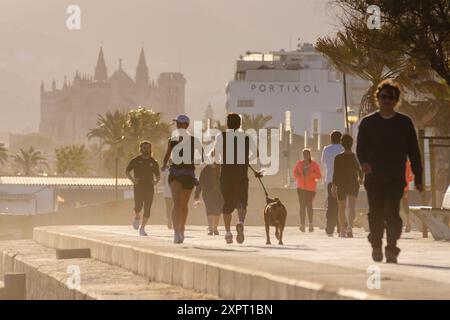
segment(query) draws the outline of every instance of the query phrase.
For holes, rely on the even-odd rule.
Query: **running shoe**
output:
[[[239,244],[241,244],[243,243],[245,239],[244,234],[244,225],[240,223],[236,225],[236,229],[237,233],[236,240]]]
[[[135,217],[135,218],[132,225],[135,230],[138,230],[140,225],[140,219]]]
[[[148,235],[145,230],[145,228],[140,228],[139,231],[139,235],[142,236],[148,236]]]
[[[386,263],[395,264],[397,264],[397,260],[399,253],[397,253],[390,251],[387,248],[385,249]]]
[[[225,240],[227,244],[229,244],[233,243],[233,236],[231,232],[226,232],[225,236]]]
[[[179,243],[183,243],[184,241],[184,231],[183,231],[179,233]]]
[[[383,259],[383,255],[381,247],[379,248],[373,248],[372,251],[372,257],[375,262],[381,262]]]
[[[178,232],[175,232],[174,235],[174,241],[172,241],[176,244],[180,244],[181,243],[180,241],[180,237]]]

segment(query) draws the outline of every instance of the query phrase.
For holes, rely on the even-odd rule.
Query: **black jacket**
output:
[[[357,155],[358,159],[361,164],[368,163],[372,166],[372,172],[366,176],[365,181],[368,183],[388,183],[405,181],[405,168],[407,157],[409,157],[415,178],[415,184],[422,184],[422,172],[421,157],[414,125],[409,117],[400,113],[396,113],[393,118],[387,119],[382,118],[378,111],[362,119],[359,127],[359,131],[357,139]]]

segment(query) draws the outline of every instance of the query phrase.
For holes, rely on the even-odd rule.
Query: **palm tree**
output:
[[[108,171],[116,173],[119,171],[123,172],[123,163],[138,152],[138,145],[141,140],[146,139],[151,141],[153,145],[153,152],[156,158],[162,157],[165,146],[165,140],[170,134],[170,124],[162,121],[162,113],[153,112],[151,109],[139,107],[139,108],[126,112],[116,111],[113,113],[109,112],[104,116],[99,116],[97,122],[97,127],[90,130],[88,134],[89,139],[99,138],[100,142],[99,148],[102,150],[104,146],[108,147],[103,154],[103,158]],[[110,165],[114,163],[116,164],[114,168]]]
[[[0,143],[0,165],[4,165],[7,161],[8,157],[7,150],[4,143]]]
[[[73,145],[61,147],[55,150],[56,160],[56,168],[58,175],[75,175],[80,176],[85,175],[89,173],[89,169],[86,163],[88,156],[88,151],[84,145]]]
[[[97,121],[97,127],[89,130],[87,136],[89,140],[96,138],[100,140],[102,146],[105,145],[111,147],[117,146],[118,141],[124,140],[121,138],[126,135],[127,117],[127,113],[122,112],[118,110],[113,113],[108,111],[105,116],[99,115]]]
[[[326,37],[318,39],[316,45],[317,50],[327,56],[335,67],[342,72],[356,75],[363,79],[368,80],[371,84],[362,98],[360,108],[360,118],[376,110],[376,106],[374,96],[377,86],[382,81],[388,79],[392,79],[411,89],[420,89],[413,77],[420,77],[417,79],[430,79],[431,73],[429,69],[423,63],[405,56],[401,53],[396,51],[387,51],[371,48],[365,45],[372,35],[370,32],[364,33],[356,32],[348,29],[337,33],[336,37]]]
[[[110,112],[106,112],[105,116],[99,115],[97,121],[97,127],[89,130],[87,135],[89,140],[96,138],[100,140],[100,147],[102,150],[105,145],[108,149],[104,152],[104,164],[109,172],[112,174],[117,174],[119,169],[120,163],[125,161],[128,156],[125,154],[126,144],[127,144],[125,140],[127,132],[127,113],[117,110],[114,113]]]
[[[255,129],[257,131],[266,127],[267,123],[271,120],[272,120],[272,116],[267,116],[263,114],[251,115],[247,114],[243,114],[242,117],[242,128],[245,130],[251,129]]]
[[[22,174],[28,176],[36,174],[36,170],[43,166],[48,168],[48,164],[46,162],[46,158],[42,157],[41,152],[34,149],[34,147],[30,147],[27,151],[22,149],[16,154],[11,156],[14,162],[20,169]]]
[[[140,141],[144,139],[151,141],[153,146],[152,150],[156,157],[161,157],[165,147],[166,146],[165,141],[168,136],[170,136],[170,124],[163,121],[162,118],[162,113],[156,112],[147,108],[140,107],[129,111],[127,115],[126,130],[126,134],[127,140],[131,142],[129,145],[131,148],[130,152],[134,153],[137,151],[137,147]]]
[[[227,128],[227,125],[225,124],[221,124],[221,123],[218,119],[215,124],[215,125],[214,129],[215,128],[222,132],[225,132]]]

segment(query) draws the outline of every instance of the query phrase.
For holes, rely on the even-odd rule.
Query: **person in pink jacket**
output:
[[[294,167],[293,175],[297,183],[297,190],[300,208],[300,231],[305,232],[306,211],[308,215],[309,227],[309,232],[314,232],[313,221],[313,201],[317,188],[317,180],[322,177],[320,167],[317,162],[313,161],[311,158],[311,150],[306,148],[303,151],[303,156],[304,160],[299,160]]]

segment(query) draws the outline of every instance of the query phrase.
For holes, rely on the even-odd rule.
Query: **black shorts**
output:
[[[150,212],[153,200],[154,192],[154,186],[152,185],[135,185],[134,187],[134,191],[135,213],[140,213],[143,207],[144,209],[144,214],[143,216],[147,218],[150,216]]]
[[[196,185],[197,187],[198,183],[197,179],[189,175],[175,175],[172,173],[170,173],[168,179],[169,185],[173,182],[178,182],[182,185],[182,189],[188,190],[192,190]]]
[[[337,196],[338,200],[346,200],[348,196],[353,196],[357,197],[359,192],[359,185],[353,185],[355,186],[337,187]]]
[[[237,176],[221,176],[221,189],[224,202],[222,213],[226,214],[230,214],[236,209],[246,208],[248,200],[248,177],[246,176],[241,177]]]

